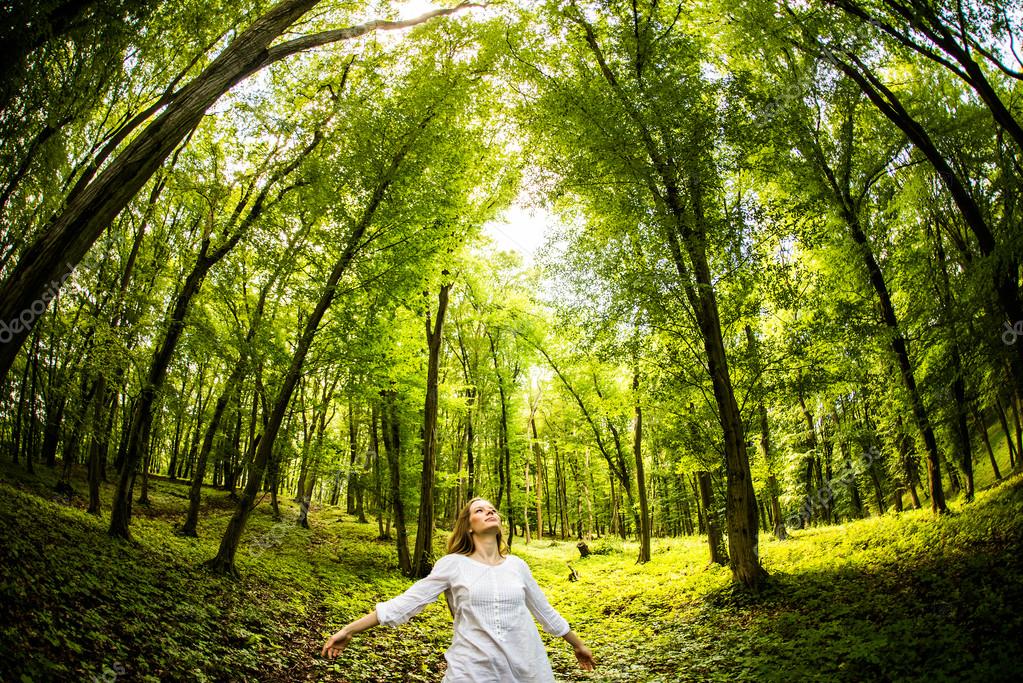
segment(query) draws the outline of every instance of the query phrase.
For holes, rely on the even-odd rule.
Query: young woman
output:
[[[495,508],[485,499],[475,497],[461,510],[448,543],[448,554],[438,560],[429,575],[392,600],[377,604],[374,611],[347,625],[327,640],[322,651],[323,656],[336,657],[348,645],[354,635],[380,624],[395,626],[404,623],[444,592],[454,618],[454,635],[451,647],[446,651],[447,669],[443,683],[547,683],[555,680],[543,643],[533,622],[533,616],[547,632],[563,638],[572,645],[579,665],[586,671],[595,668],[592,653],[570,628],[566,620],[551,606],[526,565],[520,558],[509,554],[501,534],[500,518]]]

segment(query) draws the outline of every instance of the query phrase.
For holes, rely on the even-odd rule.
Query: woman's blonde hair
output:
[[[456,519],[451,535],[448,540],[447,550],[449,554],[455,553],[470,556],[475,550],[475,545],[469,522],[472,506],[479,501],[487,499],[480,497],[474,497],[460,511]],[[508,554],[509,550],[503,539],[503,533],[499,530],[497,534],[498,552],[503,556]]]

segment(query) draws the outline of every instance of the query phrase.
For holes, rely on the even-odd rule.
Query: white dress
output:
[[[454,635],[451,647],[446,651],[447,669],[442,683],[550,683],[555,681],[547,653],[531,615],[552,635],[563,636],[570,631],[569,624],[550,604],[523,560],[509,554],[500,565],[491,566],[459,554],[448,554],[438,560],[429,576],[417,582],[401,595],[376,605],[376,615],[381,624],[393,627],[406,622],[445,591],[454,619]]]

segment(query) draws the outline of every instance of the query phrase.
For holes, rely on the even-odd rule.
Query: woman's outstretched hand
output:
[[[339,655],[345,649],[354,636],[346,629],[342,629],[330,637],[325,643],[321,652],[321,656],[333,658]]]
[[[588,671],[594,670],[595,664],[591,650],[581,643],[579,646],[573,648],[578,662],[581,668]]]

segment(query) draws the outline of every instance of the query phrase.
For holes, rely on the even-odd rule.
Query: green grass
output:
[[[651,563],[635,565],[636,545],[608,537],[590,543],[600,553],[581,560],[573,542],[547,540],[514,544],[554,603],[595,652],[599,669],[590,675],[578,670],[567,643],[544,635],[560,681],[725,681],[1012,680],[1023,661],[1023,480],[1017,475],[938,520],[921,510],[797,532],[790,541],[761,540],[761,557],[772,579],[757,597],[732,588],[728,570],[707,565],[707,549],[700,539],[656,539]],[[317,657],[325,636],[410,584],[397,573],[393,543],[376,541],[376,524],[358,524],[334,508],[313,508],[309,531],[293,525],[298,508],[282,497],[283,521],[273,521],[267,500],[255,510],[239,554],[240,581],[214,577],[199,567],[214,554],[232,505],[223,491],[206,490],[199,540],[176,537],[172,528],[184,518],[185,486],[158,478],[151,483],[151,508],[136,506],[130,544],[106,537],[107,513],[99,519],[83,512],[83,500],[59,501],[51,490],[56,474],[40,467],[35,477],[5,462],[0,469],[0,640],[0,681],[74,680],[347,681],[354,683],[438,681],[443,669],[443,651],[450,641],[450,615],[439,603],[399,629],[379,628],[358,637],[337,662]],[[581,575],[578,582],[567,581],[569,560]],[[112,490],[104,487],[103,500],[109,506]]]
[[[973,442],[974,478],[974,491],[982,491],[998,484],[987,449],[981,441],[975,438]],[[1004,432],[998,422],[994,422],[987,427],[988,435],[1002,479],[1012,475],[1007,439]],[[960,481],[963,489],[956,493],[951,492],[948,472],[943,467],[942,478],[947,502],[954,502],[965,497],[965,478],[960,472]],[[918,488],[921,506],[926,508],[930,506],[926,478]],[[902,503],[904,508],[908,509],[912,507],[912,499],[909,491],[902,493]]]

